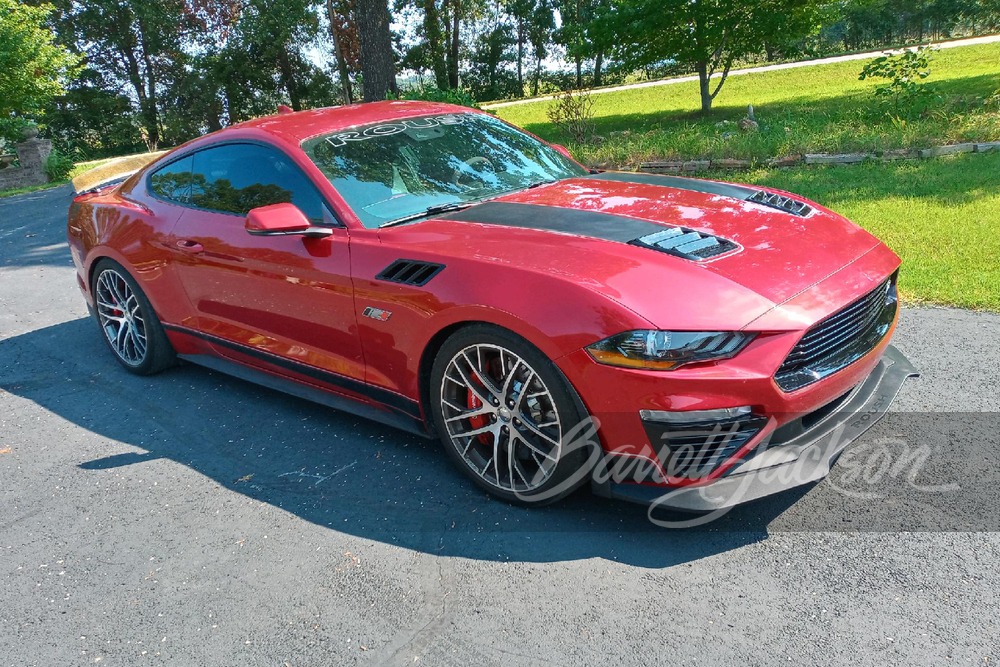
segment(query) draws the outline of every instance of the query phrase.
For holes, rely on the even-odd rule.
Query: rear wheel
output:
[[[431,394],[436,427],[450,456],[481,487],[504,500],[520,504],[537,504],[553,502],[569,494],[585,481],[590,449],[566,438],[585,417],[565,378],[548,358],[528,342],[505,330],[489,325],[472,325],[451,336],[438,352],[431,374]]]
[[[177,363],[175,353],[151,305],[136,282],[122,266],[112,260],[104,259],[95,268],[92,288],[95,304],[94,314],[106,342],[118,361],[130,372],[141,375],[156,373]]]

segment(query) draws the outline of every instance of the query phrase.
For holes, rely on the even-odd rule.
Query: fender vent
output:
[[[782,195],[771,193],[762,190],[754,193],[746,200],[781,210],[794,215],[802,217],[808,216],[812,211],[811,207],[803,202]]]
[[[445,267],[443,265],[414,260],[398,259],[377,274],[376,279],[418,286],[422,286],[428,282]]]
[[[693,261],[703,261],[740,249],[737,244],[729,240],[682,227],[672,227],[635,239],[631,243],[639,246],[661,251]]]

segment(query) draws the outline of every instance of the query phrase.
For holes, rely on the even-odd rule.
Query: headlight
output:
[[[659,370],[672,370],[687,363],[730,358],[736,354],[752,340],[755,334],[739,332],[679,332],[648,330],[635,330],[616,335],[589,346],[587,350],[594,359],[602,364],[632,368]]]

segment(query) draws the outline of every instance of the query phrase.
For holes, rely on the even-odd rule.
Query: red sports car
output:
[[[821,478],[844,447],[883,414],[913,367],[888,343],[898,318],[896,282],[900,259],[880,241],[839,215],[788,193],[706,180],[585,169],[564,148],[549,144],[486,113],[444,104],[394,101],[290,113],[249,121],[188,142],[117,183],[75,197],[67,230],[79,285],[111,350],[126,370],[154,374],[183,359],[441,440],[450,456],[480,487],[511,502],[557,500],[588,480],[598,494],[694,511],[711,511]]]

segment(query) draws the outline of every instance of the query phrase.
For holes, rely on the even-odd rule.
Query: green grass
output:
[[[1000,152],[991,152],[916,162],[829,167],[803,167],[787,170],[760,170],[738,175],[739,180],[787,190],[817,201],[854,221],[887,243],[903,260],[900,284],[901,296],[908,303],[928,303],[1000,311]],[[716,179],[734,179],[733,175],[715,174]]]
[[[936,52],[927,85],[933,85],[942,98],[922,117],[900,124],[874,105],[872,93],[878,82],[857,80],[864,60],[731,77],[725,84],[710,115],[701,116],[696,82],[599,94],[593,97],[596,132],[604,141],[575,145],[550,124],[546,115],[549,100],[497,109],[496,114],[551,141],[565,143],[579,158],[590,164],[629,166],[646,160],[682,157],[687,159],[714,158],[762,159],[808,152],[865,152],[904,148],[921,148],[937,144],[1000,139],[1000,103],[990,97],[1000,88],[1000,43],[948,49]],[[739,133],[733,124],[746,114],[747,104],[753,104],[762,129],[755,133]],[[728,127],[715,127],[722,120],[730,120]],[[735,136],[723,139],[726,131],[737,131]]]
[[[17,188],[0,191],[0,198],[33,192],[58,187],[70,182],[73,178],[89,170],[107,163],[112,159],[104,160],[90,161],[76,164],[66,179],[54,181],[39,185],[21,188]]]

